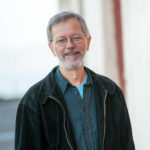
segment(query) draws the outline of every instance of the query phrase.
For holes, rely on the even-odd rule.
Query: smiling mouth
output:
[[[74,52],[76,53],[70,53],[66,55],[68,56],[75,56],[81,53],[77,52]]]
[[[63,56],[66,57],[67,60],[70,61],[75,61],[79,59],[81,55],[82,54],[78,51],[79,52],[73,52],[67,53]]]
[[[81,55],[81,52],[78,50],[72,50],[68,51],[65,51],[63,55],[65,56],[63,57],[68,56],[74,56],[72,57],[79,55]]]

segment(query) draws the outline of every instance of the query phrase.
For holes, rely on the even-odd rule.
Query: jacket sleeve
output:
[[[122,91],[120,91],[119,94],[121,98],[123,103],[122,114],[121,119],[122,117],[121,122],[121,131],[120,140],[122,147],[123,150],[135,150],[135,148],[133,138],[132,129],[129,115],[125,100],[123,95]]]
[[[16,122],[15,139],[15,150],[42,150],[41,142],[42,140],[40,124],[40,118],[37,112],[36,112],[34,107],[31,107],[25,104],[19,104],[16,118]]]

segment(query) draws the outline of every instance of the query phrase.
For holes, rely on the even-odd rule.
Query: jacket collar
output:
[[[93,84],[95,84],[99,85],[100,89],[104,91],[107,91],[109,95],[110,94],[113,95],[115,91],[116,84],[110,79],[104,76],[97,74],[91,70],[85,67],[86,71],[87,69],[91,75],[93,82]]]
[[[60,92],[59,89],[58,89],[54,79],[54,75],[57,69],[57,65],[55,68],[53,68],[51,72],[40,82],[41,84],[40,88],[39,89],[39,93],[41,94],[39,94],[42,104],[46,103],[46,101],[47,101],[49,97],[53,97],[54,98],[59,99],[59,97],[60,97],[58,93]],[[85,69],[91,76],[93,83],[93,84],[97,84],[100,89],[101,89],[103,93],[104,92],[107,90],[108,94],[109,94],[113,95],[115,90],[115,83],[111,80],[104,76],[97,74],[91,70],[86,67],[85,68]]]

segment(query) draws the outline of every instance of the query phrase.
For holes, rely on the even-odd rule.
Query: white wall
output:
[[[90,33],[92,38],[90,48],[86,55],[85,60],[85,65],[87,66],[98,73],[104,74],[105,69],[104,68],[104,54],[105,56],[103,49],[104,49],[103,36],[103,20],[102,16],[103,14],[102,5],[102,1],[96,0],[93,1],[89,0],[59,0],[59,9],[62,11],[73,11],[80,14],[82,16],[83,16],[89,28]]]
[[[150,96],[149,92],[150,72],[150,18],[150,10],[149,8],[150,4],[150,0],[121,0],[122,9],[123,41],[125,68],[126,88],[127,102],[132,124],[136,150],[149,150],[150,146],[150,122],[149,117],[150,111],[149,106],[150,108]],[[106,45],[105,47],[104,37],[106,28],[103,25],[103,17],[108,16],[107,13],[110,12],[110,8],[107,12],[107,5],[104,12],[104,0],[83,0],[82,3],[82,14],[85,18],[90,30],[92,37],[92,41],[90,49],[86,58],[86,64],[95,71],[102,74],[105,74],[105,51]],[[110,22],[110,28],[112,25]],[[77,12],[79,11],[77,8]]]
[[[83,0],[82,5],[83,3],[82,9],[83,15],[89,28],[90,32],[92,38],[90,48],[88,52],[85,60],[85,64],[90,68],[96,72],[102,74],[106,73],[105,72],[105,68],[104,64],[105,58],[104,47],[103,34],[103,16],[102,1],[98,0],[90,1],[92,0]]]
[[[149,150],[150,148],[150,112],[150,90],[149,86],[150,82],[150,11],[149,7],[150,5],[150,1],[148,0],[122,0],[122,5],[123,27],[124,48],[125,62],[126,81],[127,97],[127,101],[132,122],[134,136],[136,148],[138,150]]]
[[[80,5],[81,7],[80,3],[83,1],[79,0],[58,0],[59,4],[59,10],[62,11],[72,11],[78,13],[80,13],[81,10]]]

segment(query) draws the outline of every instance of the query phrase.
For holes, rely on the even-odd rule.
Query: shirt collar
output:
[[[69,82],[64,78],[59,69],[59,68],[58,66],[54,77],[56,82],[62,93],[63,94],[64,94],[68,86]]]
[[[68,86],[71,85],[68,80],[64,78],[59,69],[59,67],[57,67],[57,69],[55,73],[55,76],[54,77],[56,82],[62,93],[63,94],[64,94]],[[88,69],[84,68],[88,77],[87,82],[84,84],[87,86],[93,85],[93,83],[91,75]]]
[[[84,67],[85,70],[88,77],[87,82],[84,84],[88,86],[89,85],[93,86],[93,81],[90,73],[89,70]]]

